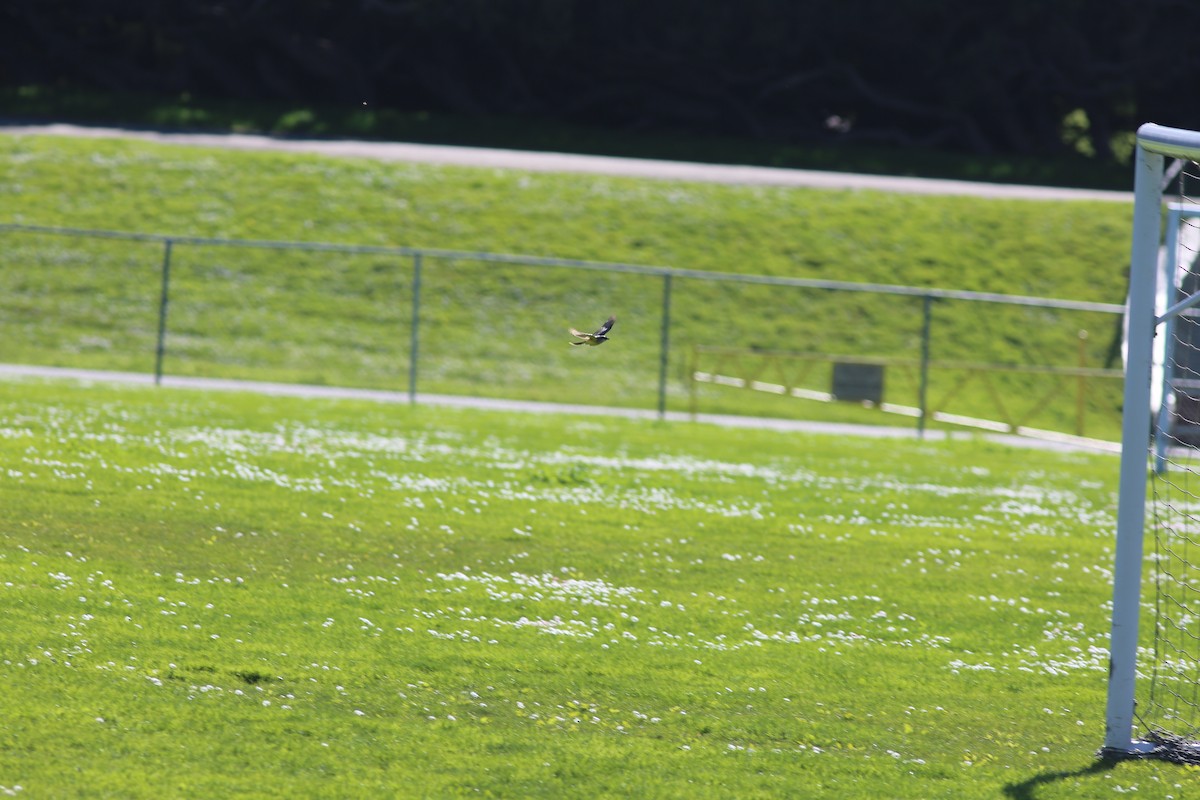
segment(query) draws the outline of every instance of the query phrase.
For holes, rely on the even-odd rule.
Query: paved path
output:
[[[244,150],[299,152],[334,156],[548,172],[565,172],[732,184],[750,184],[851,190],[863,189],[889,192],[1041,200],[1086,200],[1132,202],[1132,192],[1127,192],[970,182],[953,180],[870,175],[821,171],[571,154],[407,143],[306,139],[239,134],[178,133],[58,124],[0,126],[0,135],[56,135],[85,138],[132,138],[178,145],[216,147]]]
[[[389,403],[409,403],[408,392],[212,378],[164,376],[162,383],[164,387],[206,391],[235,391],[277,396],[366,400]],[[706,424],[732,428],[748,428],[842,436],[916,439],[918,434],[915,428],[730,415],[696,414],[668,411],[664,416],[669,422]],[[654,410],[420,393],[415,397],[419,404],[543,414],[547,413],[612,416],[634,419],[659,419],[659,414]],[[33,378],[82,382],[154,385],[154,375],[141,373],[0,363],[0,381]],[[1116,444],[1062,435],[1060,439],[1047,440],[1006,434],[968,432],[960,435],[942,429],[926,431],[925,438],[931,441],[942,441],[953,438],[981,438],[1011,446],[1063,451],[1120,452]]]

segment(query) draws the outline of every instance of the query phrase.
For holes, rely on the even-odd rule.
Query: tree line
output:
[[[0,7],[0,86],[44,85],[139,93],[190,93],[215,98],[371,105],[469,115],[529,116],[633,130],[701,132],[794,143],[836,141],[916,146],[981,154],[1053,155],[1080,148],[1109,159],[1141,121],[1200,128],[1200,110],[1189,98],[1200,69],[1200,50],[1192,41],[1200,5],[1182,0],[998,0],[989,4],[950,0],[412,0],[6,0]]]

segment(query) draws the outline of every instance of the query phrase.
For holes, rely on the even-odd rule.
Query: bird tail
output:
[[[576,346],[583,345],[587,343],[586,341],[577,341],[575,342],[570,342],[571,345]]]

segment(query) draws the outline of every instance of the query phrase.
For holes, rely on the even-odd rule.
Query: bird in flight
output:
[[[598,346],[609,339],[607,334],[615,322],[615,316],[610,316],[605,323],[600,326],[594,333],[587,333],[571,328],[570,333],[575,336],[580,338],[582,341],[571,342],[572,345],[581,345]]]

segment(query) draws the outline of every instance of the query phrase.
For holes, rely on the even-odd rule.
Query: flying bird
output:
[[[598,346],[609,339],[607,334],[615,322],[615,316],[610,316],[605,323],[600,326],[594,333],[587,333],[571,328],[570,333],[575,336],[580,338],[582,341],[571,342],[572,345],[581,345]]]

